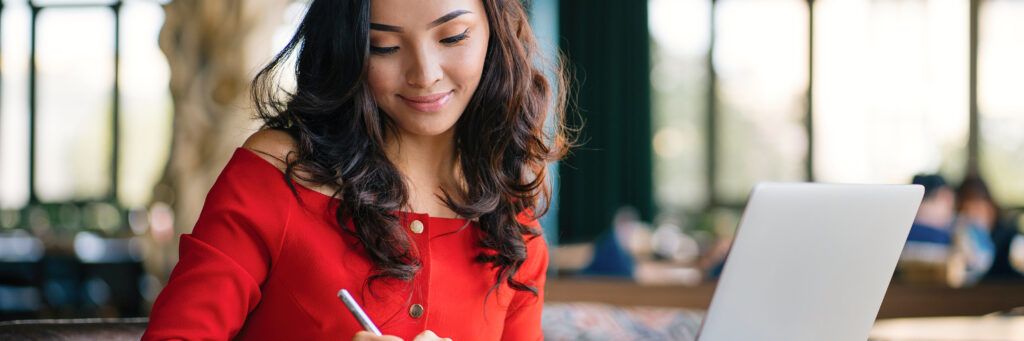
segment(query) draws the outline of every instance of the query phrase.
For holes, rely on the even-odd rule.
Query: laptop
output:
[[[767,183],[756,185],[750,196],[726,262],[698,336],[699,341],[748,340],[782,340],[791,341],[852,340],[863,341],[867,339],[923,196],[923,187],[916,185],[864,185]]]

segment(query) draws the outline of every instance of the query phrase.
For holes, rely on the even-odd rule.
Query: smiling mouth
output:
[[[443,108],[449,101],[453,95],[453,91],[449,91],[447,92],[423,96],[407,97],[402,95],[398,95],[403,101],[407,105],[415,110],[422,112],[436,112]]]

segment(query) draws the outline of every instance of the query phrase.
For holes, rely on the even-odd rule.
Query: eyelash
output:
[[[440,40],[441,43],[450,46],[454,46],[469,38],[469,29],[466,29],[463,33],[450,37],[445,38]],[[394,53],[398,51],[399,47],[381,47],[371,46],[370,49],[372,54],[385,55],[389,55]]]
[[[469,34],[469,29],[467,28],[463,33],[450,37],[442,39],[440,42],[442,43],[450,46],[455,45],[461,42],[469,37],[468,32]]]

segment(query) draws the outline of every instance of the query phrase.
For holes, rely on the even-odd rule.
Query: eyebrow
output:
[[[432,28],[438,26],[454,19],[464,14],[472,13],[470,11],[461,9],[459,10],[455,10],[449,13],[444,15],[428,24],[428,28]],[[374,30],[392,32],[396,32],[400,33],[404,31],[402,27],[390,25],[375,23],[370,23],[370,29]]]

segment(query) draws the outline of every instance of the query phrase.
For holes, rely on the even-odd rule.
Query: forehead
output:
[[[375,23],[402,27],[408,29],[417,29],[426,28],[428,24],[442,16],[456,10],[467,10],[471,12],[462,16],[484,16],[484,11],[482,0],[371,0],[370,13],[371,22]]]

